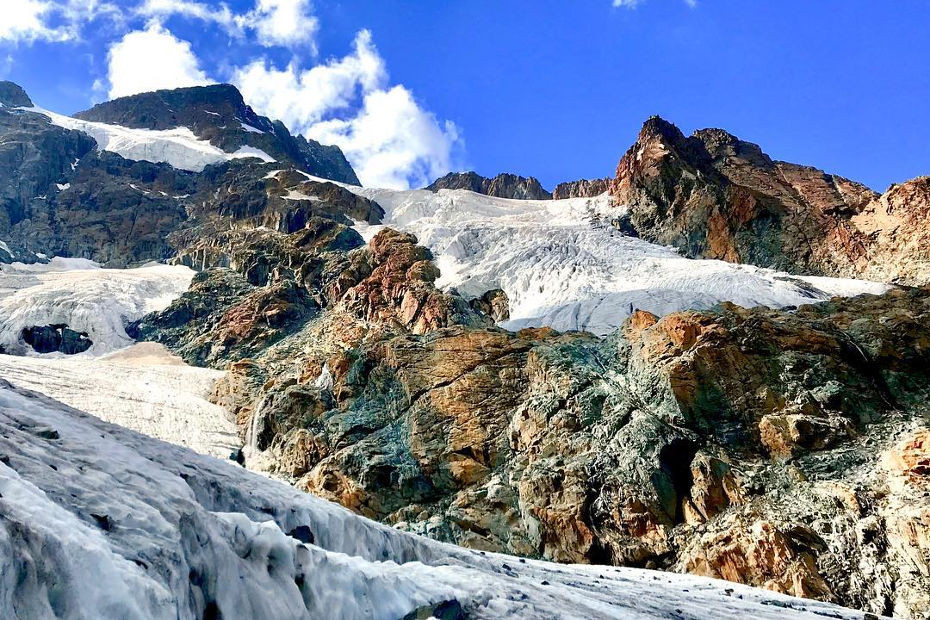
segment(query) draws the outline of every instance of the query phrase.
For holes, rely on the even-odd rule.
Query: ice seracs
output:
[[[676,250],[622,234],[609,223],[624,213],[625,207],[612,205],[609,196],[539,201],[501,199],[464,190],[402,191],[345,186],[352,191],[378,202],[386,211],[382,225],[415,233],[420,243],[432,249],[442,274],[438,284],[472,298],[494,288],[504,289],[510,301],[510,319],[501,326],[512,329],[546,325],[561,330],[586,330],[602,336],[619,327],[635,308],[661,315],[684,309],[704,309],[726,300],[747,307],[762,305],[773,307],[790,306],[826,300],[833,296],[884,292],[888,285],[858,280],[794,276],[768,269],[713,260],[696,260],[683,257]],[[380,227],[359,226],[359,232],[369,240]]]

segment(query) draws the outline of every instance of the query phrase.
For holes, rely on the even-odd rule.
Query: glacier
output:
[[[61,358],[0,355],[0,376],[20,387],[34,390],[109,422],[127,427],[152,437],[187,447],[199,453],[225,458],[240,447],[235,420],[225,409],[208,400],[215,381],[225,375],[224,371],[189,366],[159,344],[145,342],[99,357],[80,355]]]
[[[426,618],[436,605],[458,606],[471,618],[735,618],[864,618],[863,613],[723,581],[630,568],[560,565],[459,548],[388,528],[328,502],[223,461],[122,428],[0,379],[0,608],[7,618],[207,618],[399,618],[418,611]]]
[[[715,260],[700,260],[683,257],[673,248],[654,244],[622,233],[610,223],[626,213],[626,206],[614,205],[608,195],[560,200],[513,200],[482,195],[466,190],[392,190],[339,185],[376,202],[386,211],[381,225],[355,224],[358,231],[367,241],[385,226],[412,233],[433,252],[441,272],[437,285],[474,298],[495,287],[504,290],[510,300],[510,319],[500,324],[507,329],[547,326],[560,330],[584,330],[603,336],[618,328],[635,308],[661,316],[679,310],[708,309],[726,300],[745,307],[787,307],[828,300],[832,297],[885,292],[891,287],[883,283],[827,277],[796,276],[770,269]]]

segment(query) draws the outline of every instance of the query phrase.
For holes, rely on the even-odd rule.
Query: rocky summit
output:
[[[611,582],[621,569],[577,566],[557,570],[537,560],[651,569],[742,584],[724,589],[722,610],[764,587],[766,605],[835,617],[870,616],[926,617],[930,606],[930,277],[926,270],[930,177],[902,183],[880,195],[862,185],[812,168],[772,160],[757,146],[713,128],[687,136],[659,117],[649,119],[611,178],[564,183],[550,196],[534,178],[451,173],[421,191],[363,188],[339,149],[308,141],[251,109],[233,86],[217,85],[133,95],[66,117],[38,108],[16,84],[0,83],[0,331],[8,351],[40,357],[16,370],[49,369],[29,384],[99,416],[117,409],[90,387],[123,376],[120,398],[144,410],[119,421],[178,443],[232,456],[225,464],[162,445],[0,380],[2,440],[0,513],[28,493],[42,514],[0,520],[0,546],[12,539],[20,579],[8,600],[36,601],[55,581],[29,563],[43,557],[70,576],[54,549],[87,528],[104,565],[134,574],[152,609],[169,597],[204,618],[232,613],[220,594],[248,573],[276,593],[267,609],[324,609],[316,576],[327,570],[375,589],[368,564],[396,560],[403,576],[414,559],[442,595],[400,597],[390,600],[399,617],[486,617],[488,599],[511,615],[543,615],[538,590],[511,584],[525,574],[546,576],[539,587],[580,588],[591,617],[608,617],[596,583]],[[477,578],[507,582],[502,595],[461,584]],[[161,541],[135,552],[137,532],[154,528]],[[111,476],[133,511],[104,492]],[[636,570],[651,594],[660,574]],[[84,610],[83,602],[65,597],[62,609]],[[139,480],[142,460],[155,467]]]
[[[858,183],[806,166],[772,160],[759,146],[741,140],[721,129],[703,129],[686,138],[676,126],[656,116],[646,121],[637,140],[620,161],[609,191],[618,203],[629,206],[629,224],[643,239],[676,246],[688,255],[777,268],[797,273],[865,278],[915,285],[930,280],[928,245],[924,242],[928,179],[920,178],[892,187],[881,195]]]

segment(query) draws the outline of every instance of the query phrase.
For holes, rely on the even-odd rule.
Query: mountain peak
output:
[[[30,98],[22,87],[15,83],[10,81],[0,81],[0,105],[8,107],[32,107],[33,103]]]
[[[677,126],[671,122],[666,120],[658,115],[653,115],[645,121],[640,131],[638,141],[645,142],[653,138],[664,138],[665,140],[675,142],[684,140],[685,136]]]
[[[239,119],[244,122],[261,122],[252,109],[245,104],[241,94],[235,86],[228,84],[215,84],[134,94],[95,105],[91,109],[75,114],[78,119],[118,124],[129,127],[158,130],[174,128],[180,125],[188,126],[197,133],[193,125],[220,125]]]
[[[99,104],[74,116],[79,119],[118,125],[137,129],[166,130],[181,127],[188,127],[197,138],[207,141],[226,152],[233,153],[244,147],[260,150],[281,163],[292,165],[310,174],[355,185],[360,183],[353,169],[338,146],[327,147],[291,134],[283,123],[257,114],[244,100],[239,90],[231,84],[214,84],[135,94]]]

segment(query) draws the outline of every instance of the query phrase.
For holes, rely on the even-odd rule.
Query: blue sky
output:
[[[547,188],[562,180],[609,175],[647,117],[659,113],[686,131],[715,125],[761,145],[772,157],[811,165],[864,182],[876,189],[930,172],[930,3],[925,0],[866,1],[638,0],[524,0],[410,1],[238,0],[222,5],[211,0],[7,0],[16,6],[0,22],[0,75],[23,84],[40,106],[70,113],[113,95],[150,87],[216,81],[234,81],[258,111],[281,118],[296,130],[343,146],[366,184],[417,185],[449,169],[475,169],[486,176],[505,171],[537,176]]]

